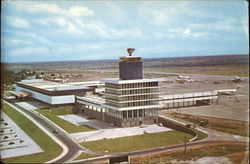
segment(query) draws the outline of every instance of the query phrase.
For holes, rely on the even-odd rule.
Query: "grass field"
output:
[[[193,149],[191,150],[187,149],[187,152],[182,151],[169,154],[165,153],[163,153],[159,155],[154,156],[145,158],[141,157],[142,158],[136,158],[132,159],[131,163],[160,163],[164,162],[165,163],[172,160],[183,161],[198,159],[204,157],[210,157],[223,156],[229,154],[231,154],[237,152],[241,152],[246,150],[246,145],[232,144],[223,144],[225,145],[212,146],[208,146],[197,149]]]
[[[71,108],[67,107],[69,108],[63,108],[45,109],[41,109],[35,110],[46,117],[63,129],[67,132],[70,133],[84,132],[87,131],[95,130],[96,129],[86,126],[82,126],[84,125],[78,126],[73,124],[58,117],[56,116],[61,115],[71,114],[73,113],[71,109]]]
[[[146,149],[165,146],[178,144],[182,144],[184,143],[184,139],[186,136],[186,140],[193,138],[193,136],[179,131],[171,130],[173,131],[162,132],[149,134],[145,134],[134,136],[124,137],[112,139],[102,139],[104,140],[85,142],[81,143],[81,145],[93,151],[102,152],[108,151],[110,153],[127,152]]]
[[[248,128],[246,127],[234,124],[222,124],[218,123],[216,124],[212,124],[208,125],[208,127],[215,130],[224,132],[233,134],[243,136],[248,136]]]
[[[197,74],[202,74],[213,75],[217,75],[236,76],[244,76],[244,77],[248,76],[248,64],[243,64],[245,65],[239,65],[221,66],[222,65],[214,66],[195,66],[177,67],[158,67],[160,68],[155,67],[151,68],[147,68],[145,69],[145,73],[150,72],[155,72],[174,73],[178,73]]]
[[[232,124],[234,123],[228,124],[223,123],[217,122],[219,123],[212,123],[208,124],[208,128],[209,128],[219,131],[233,134],[243,136],[248,136],[248,128],[243,126],[239,126],[239,124]],[[193,123],[198,124],[201,122],[196,119],[189,118],[183,117],[179,117],[178,114],[172,114],[178,118],[188,121]]]
[[[77,160],[86,159],[94,157],[97,157],[98,155],[89,154],[85,153],[81,153],[79,156],[74,159],[74,161]]]
[[[62,148],[56,143],[46,134],[32,122],[20,113],[13,108],[6,104],[4,104],[2,109],[20,128],[38,144],[44,151],[43,153],[39,153],[30,155],[26,155],[17,157],[2,159],[0,160],[5,163],[43,163],[55,158],[56,157],[62,152]]]
[[[201,140],[209,136],[205,133],[200,131],[193,128],[188,128],[193,131],[197,134],[198,137],[193,141]],[[185,127],[186,126],[177,122],[175,122],[171,120],[168,119],[168,121],[173,123],[179,126]]]

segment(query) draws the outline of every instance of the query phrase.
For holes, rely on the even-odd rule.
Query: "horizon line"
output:
[[[25,64],[38,63],[42,63],[59,62],[68,62],[85,61],[104,61],[115,60],[119,60],[119,58],[117,59],[90,59],[74,60],[59,60],[43,61],[38,61],[22,62],[3,62],[1,59],[1,64]],[[155,59],[172,58],[185,58],[200,57],[204,57],[225,56],[241,56],[239,55],[243,56],[248,55],[250,54],[222,54],[218,55],[219,54],[215,55],[201,55],[197,56],[193,55],[194,56],[186,56],[170,57],[163,57],[147,58],[149,57],[142,58],[142,60],[149,59]]]

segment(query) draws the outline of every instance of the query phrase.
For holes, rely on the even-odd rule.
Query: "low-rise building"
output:
[[[76,95],[80,96],[84,96],[87,92],[94,92],[96,87],[102,84],[98,83],[98,85],[95,80],[91,86],[91,82],[68,83],[61,83],[49,81],[47,81],[40,79],[35,79],[33,80],[25,80],[16,83],[16,91],[21,91],[19,92],[27,93],[29,97],[30,97],[48,104],[52,106],[67,105],[74,105],[75,101],[75,97]]]

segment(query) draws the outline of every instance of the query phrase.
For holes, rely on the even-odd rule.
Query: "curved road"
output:
[[[76,143],[61,130],[54,125],[48,121],[46,120],[42,117],[31,111],[25,109],[10,101],[5,99],[6,101],[10,103],[14,106],[20,109],[25,113],[34,119],[38,122],[45,128],[49,131],[53,133],[54,128],[59,133],[54,133],[54,136],[60,140],[68,147],[68,151],[66,155],[56,161],[54,161],[52,162],[59,163],[65,162],[71,159],[77,154],[79,150],[85,150]]]

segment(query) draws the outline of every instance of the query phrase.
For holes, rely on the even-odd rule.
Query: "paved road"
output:
[[[107,160],[112,157],[127,156],[143,154],[149,153],[153,153],[165,150],[177,149],[178,148],[183,148],[184,151],[184,145],[182,144],[180,145],[175,145],[163,147],[151,149],[144,150],[132,152],[126,153],[120,153],[108,156],[105,156],[91,159],[87,159],[79,161],[71,161],[71,163],[91,163],[100,161]],[[191,146],[203,145],[210,144],[229,143],[232,144],[236,143],[241,144],[246,144],[245,142],[237,141],[218,141],[212,140],[214,141],[204,141],[194,142],[186,144],[187,148],[189,148]]]
[[[79,150],[85,150],[77,144],[62,131],[58,128],[56,127],[51,123],[46,120],[42,117],[36,114],[29,110],[27,110],[21,107],[16,104],[9,101],[10,100],[5,100],[10,103],[16,107],[20,109],[25,113],[34,119],[42,125],[43,127],[52,132],[54,129],[58,131],[58,134],[55,134],[55,138],[56,137],[64,143],[68,148],[68,153],[60,159],[56,161],[53,162],[57,163],[60,163],[65,162],[71,159],[77,154]]]

